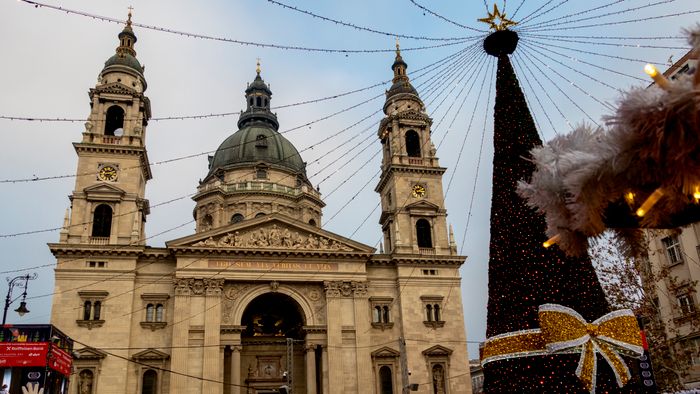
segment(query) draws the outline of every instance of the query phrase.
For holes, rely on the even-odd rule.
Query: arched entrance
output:
[[[295,392],[299,393],[307,392],[306,371],[304,354],[305,334],[303,327],[306,323],[303,311],[298,303],[288,295],[276,292],[270,292],[258,296],[249,303],[243,313],[241,325],[245,327],[241,335],[241,375],[245,384],[252,389],[248,393],[257,394],[277,393],[280,386],[287,384],[290,378]]]

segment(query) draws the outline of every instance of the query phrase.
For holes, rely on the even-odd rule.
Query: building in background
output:
[[[147,247],[146,220],[150,207],[145,191],[152,174],[145,143],[151,109],[144,72],[133,47],[137,39],[129,21],[119,37],[117,52],[107,60],[90,95],[90,112],[81,141],[74,144],[78,159],[75,186],[58,243],[48,245],[57,260],[51,322],[62,327],[79,344],[69,394],[270,393],[287,384],[296,393],[320,394],[349,393],[399,394],[410,384],[427,394],[471,393],[459,271],[466,258],[458,255],[452,233],[448,228],[441,184],[446,168],[440,167],[430,135],[432,121],[406,73],[407,66],[397,48],[392,87],[386,92],[385,115],[377,130],[383,153],[380,182],[376,187],[382,210],[380,220],[384,241],[379,254],[374,248],[322,229],[322,196],[307,178],[306,165],[296,149],[279,131],[277,116],[270,110],[272,91],[262,78],[260,68],[245,90],[246,110],[241,112],[237,130],[219,146],[193,196],[195,233],[166,243],[165,247]]]
[[[470,368],[470,372],[472,383],[472,394],[484,394],[484,379],[483,368],[479,359],[473,359],[469,360]]]
[[[700,223],[696,223],[676,231],[647,231],[649,252],[647,272],[652,272],[653,283],[645,283],[652,294],[652,298],[658,314],[657,318],[664,328],[668,339],[681,351],[689,354],[688,361],[691,365],[687,369],[688,374],[681,379],[686,388],[700,388],[700,308],[698,302],[700,298],[700,230]],[[663,73],[668,79],[675,79],[680,75],[694,73],[698,63],[699,55],[690,52],[673,64]]]

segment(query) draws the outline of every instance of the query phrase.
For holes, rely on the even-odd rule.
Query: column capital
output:
[[[324,281],[324,287],[327,297],[331,298],[348,297],[363,297],[367,296],[368,281]]]
[[[310,352],[314,352],[317,346],[316,344],[312,343],[306,343],[304,347],[304,348],[307,353]]]
[[[212,279],[206,278],[202,280],[206,290],[205,291],[207,296],[221,296],[225,279],[221,278]]]
[[[194,282],[194,278],[175,278],[173,281],[175,293],[176,296],[187,296],[191,295],[191,287]]]

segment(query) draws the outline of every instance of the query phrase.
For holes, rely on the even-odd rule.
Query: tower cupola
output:
[[[406,106],[406,108],[410,107],[421,110],[423,108],[423,104],[418,97],[418,93],[411,83],[407,74],[407,64],[402,58],[399,44],[397,39],[396,46],[396,55],[395,60],[391,67],[394,73],[392,81],[392,85],[386,92],[386,100],[384,106],[384,112],[388,115],[396,108],[391,108],[393,103],[395,107],[406,100],[415,102]]]
[[[119,44],[115,51],[116,53],[107,60],[101,73],[102,76],[112,72],[125,73],[130,74],[137,78],[142,85],[141,91],[146,91],[146,82],[144,76],[145,67],[140,64],[136,57],[136,52],[134,48],[137,38],[132,29],[132,21],[131,20],[132,14],[130,9],[126,23],[123,29],[118,35],[119,40]]]
[[[272,93],[269,85],[265,83],[261,76],[260,60],[258,59],[256,67],[256,76],[252,83],[249,83],[245,91],[246,101],[246,111],[241,113],[238,123],[238,128],[241,129],[248,125],[255,123],[271,126],[277,132],[279,125],[276,115],[270,111],[270,105]]]

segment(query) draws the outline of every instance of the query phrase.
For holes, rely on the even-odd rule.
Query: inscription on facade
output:
[[[314,263],[292,262],[256,262],[227,260],[208,260],[208,268],[219,268],[245,270],[285,271],[293,271],[318,272],[316,271],[331,272],[338,271],[338,263]]]

